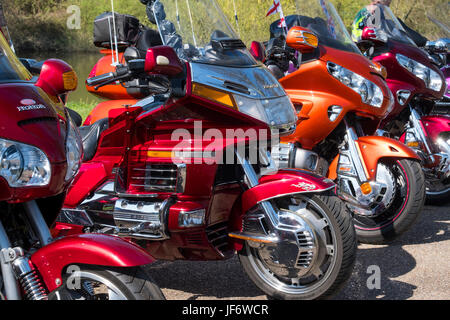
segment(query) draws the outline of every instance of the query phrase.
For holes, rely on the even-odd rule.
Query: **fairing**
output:
[[[0,177],[3,191],[0,195],[0,201],[23,202],[59,194],[63,192],[66,185],[64,179],[67,167],[65,141],[66,141],[67,123],[63,105],[52,101],[42,90],[31,83],[16,83],[0,83],[0,96],[4,97],[1,108],[6,116],[0,118],[0,137],[6,139],[30,145],[36,147],[45,153],[50,162],[52,176],[48,185],[41,187],[33,187],[11,188],[4,179]]]

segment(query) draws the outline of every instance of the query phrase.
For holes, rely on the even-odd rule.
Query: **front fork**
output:
[[[450,176],[450,147],[446,142],[438,140],[435,146],[431,145],[424,128],[419,113],[414,108],[410,108],[411,113],[408,126],[407,125],[405,136],[405,144],[413,148],[420,157],[425,167],[429,168],[439,178],[446,178]],[[441,152],[433,152],[439,148]]]
[[[4,287],[7,300],[21,300],[21,290],[19,289],[18,282],[20,283],[21,288],[25,294],[27,299],[34,300],[47,300],[48,296],[44,285],[39,276],[38,272],[33,266],[30,260],[24,254],[23,249],[18,247],[13,248],[10,242],[3,224],[0,221],[0,261]],[[25,211],[33,229],[35,230],[39,238],[41,246],[49,244],[52,240],[51,234],[39,208],[35,201],[31,201],[24,204]]]
[[[391,198],[388,193],[392,193],[394,190],[393,182],[388,179],[380,179],[383,181],[377,181],[377,176],[371,179],[364,163],[358,142],[359,137],[356,133],[354,128],[350,126],[346,122],[346,135],[345,137],[346,147],[341,147],[337,168],[336,167],[338,190],[338,195],[350,204],[355,212],[367,216],[373,216],[378,214],[384,209],[383,200],[386,204],[386,199]]]
[[[416,138],[417,142],[421,143],[426,153],[426,157],[425,161],[433,163],[435,162],[435,160],[432,149],[429,143],[425,133],[424,129],[420,120],[421,118],[417,111],[413,108],[410,107],[410,113],[411,111],[409,128],[407,128],[407,135],[410,134]],[[408,144],[407,140],[404,141]],[[409,139],[406,136],[405,139]]]

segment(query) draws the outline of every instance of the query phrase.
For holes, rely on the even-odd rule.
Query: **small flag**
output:
[[[274,0],[272,5],[268,12],[267,11],[266,17],[267,17],[276,13],[277,12],[279,12],[281,4],[280,6],[280,0]]]
[[[279,28],[287,28],[286,21],[285,23],[285,18],[283,17],[280,19],[280,23],[278,25]]]
[[[267,17],[274,14],[278,12],[280,16],[280,21],[278,25],[279,28],[283,28],[284,31],[287,36],[288,30],[281,4],[281,0],[273,0],[273,3],[266,15],[266,17]]]

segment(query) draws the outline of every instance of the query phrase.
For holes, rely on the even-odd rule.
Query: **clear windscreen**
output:
[[[15,54],[10,47],[9,44],[3,34],[3,32],[0,32],[0,82],[31,80],[31,75],[19,60]]]
[[[328,0],[282,0],[280,4],[283,13],[286,19],[287,30],[298,25],[309,29],[317,35],[321,44],[327,46],[341,50],[348,51],[360,54],[359,48],[355,45],[342,20],[335,8]],[[232,13],[236,10],[237,20],[231,15],[228,17],[233,20],[235,29],[238,30],[243,40],[247,45],[254,41],[263,42],[275,37],[286,35],[286,31],[281,24],[279,11],[275,11],[272,15],[266,16],[270,8],[273,8],[274,0],[219,0],[219,3],[226,9],[225,12]]]
[[[441,38],[450,38],[450,25],[448,21],[450,10],[450,3],[446,3],[434,7],[428,12],[427,16],[430,21],[433,22],[433,29],[430,33],[432,34],[432,40],[437,40]]]
[[[390,8],[386,6],[378,4],[374,6],[367,6],[368,11],[373,12],[371,21],[372,25],[382,31],[386,35],[388,40],[392,40],[401,42],[416,46],[415,42],[411,39],[407,32],[402,25]]]
[[[157,0],[152,7],[158,29],[162,38],[163,44],[173,47],[180,58],[193,62],[208,63],[226,66],[244,66],[255,65],[256,62],[245,47],[227,20],[220,7],[215,0]]]

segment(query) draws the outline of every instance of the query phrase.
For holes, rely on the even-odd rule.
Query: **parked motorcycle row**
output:
[[[450,120],[448,109],[448,37],[418,47],[389,8],[378,5],[383,21],[376,27],[366,27],[355,44],[334,6],[328,0],[297,0],[295,8],[284,8],[285,18],[266,17],[268,8],[277,2],[269,0],[247,5],[256,18],[267,19],[267,38],[245,44],[236,33],[215,0],[140,0],[153,28],[143,26],[137,18],[113,12],[104,13],[94,21],[94,43],[103,54],[86,81],[87,91],[106,100],[96,106],[82,124],[81,116],[65,107],[69,92],[77,89],[77,76],[69,65],[55,58],[42,63],[15,57],[4,31],[0,37],[1,92],[5,92],[4,108],[11,110],[1,121],[0,236],[0,299],[69,300],[165,299],[146,267],[157,260],[225,260],[237,255],[245,273],[266,295],[279,299],[314,299],[331,297],[339,291],[352,273],[358,243],[387,244],[411,228],[423,210],[426,200],[444,204],[450,197]],[[447,37],[446,25],[430,16]]]

